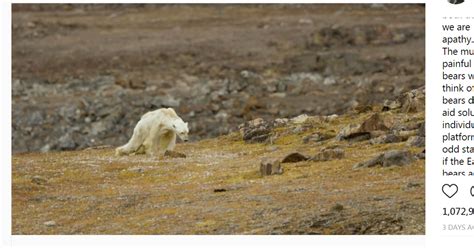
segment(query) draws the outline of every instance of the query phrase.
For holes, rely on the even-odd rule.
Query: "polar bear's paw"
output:
[[[123,147],[119,147],[115,149],[115,155],[118,156],[122,156],[127,155],[127,154],[124,148]]]

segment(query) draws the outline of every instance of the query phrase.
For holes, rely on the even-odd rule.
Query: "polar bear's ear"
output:
[[[188,126],[188,122],[185,122],[186,126],[187,128]]]

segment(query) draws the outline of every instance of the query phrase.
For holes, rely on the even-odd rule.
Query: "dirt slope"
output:
[[[354,165],[391,150],[405,150],[414,155],[424,151],[424,146],[411,146],[408,141],[378,144],[374,143],[375,137],[365,140],[342,140],[337,138],[349,124],[362,123],[375,115],[372,111],[357,113],[353,112],[339,117],[310,117],[302,122],[292,121],[271,130],[272,140],[262,143],[245,143],[238,132],[211,139],[177,145],[176,151],[186,154],[187,158],[158,158],[141,155],[116,157],[112,148],[90,149],[79,151],[17,154],[13,156],[13,234],[424,234],[424,159],[417,158],[402,166],[374,167],[352,169]],[[283,163],[283,175],[262,176],[259,171],[260,161],[264,158],[282,158],[294,150],[309,156],[317,153],[323,148],[344,150],[344,158],[325,161],[302,161],[294,163]],[[400,111],[378,112],[383,120],[398,120],[390,129],[424,124],[424,111],[406,114]],[[304,138],[316,134],[329,135],[326,140],[315,142],[306,142]]]

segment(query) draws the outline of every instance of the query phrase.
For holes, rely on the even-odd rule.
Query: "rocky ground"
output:
[[[13,234],[425,234],[424,155],[425,137],[424,44],[425,14],[423,5],[130,5],[22,5],[13,5],[12,161]],[[192,143],[177,143],[176,151],[160,158],[141,155],[116,157],[113,148],[126,142],[140,116],[145,112],[160,107],[173,107],[190,125]]]
[[[13,234],[424,234],[425,213],[424,182],[425,110],[425,92],[424,87],[398,95],[394,100],[353,110],[343,115],[317,116],[301,115],[291,119],[281,118],[271,120],[255,119],[239,126],[239,131],[215,138],[177,145],[176,151],[161,158],[139,155],[117,157],[111,147],[98,147],[77,151],[17,154],[13,156]]]
[[[269,121],[278,118],[290,118],[301,114],[316,115],[344,114],[348,111],[392,99],[401,93],[424,85],[424,39],[425,18],[423,5],[201,5],[79,5],[13,5],[12,148],[14,153],[37,151],[75,150],[98,145],[119,145],[125,143],[139,117],[147,111],[161,107],[173,107],[191,126],[191,137],[195,141],[236,131],[239,124],[257,118]],[[98,159],[108,152],[94,151]]]

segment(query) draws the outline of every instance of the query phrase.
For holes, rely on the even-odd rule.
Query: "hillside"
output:
[[[106,145],[117,146],[126,142],[137,120],[144,113],[162,107],[173,107],[184,120],[190,122],[194,141],[234,132],[239,124],[258,118],[270,119],[295,117],[301,114],[316,115],[344,114],[352,108],[379,103],[425,84],[425,7],[421,4],[340,4],[188,5],[170,4],[120,5],[84,4],[46,5],[21,4],[13,6],[12,21],[12,147],[13,153],[47,151],[81,150],[88,147]]]
[[[140,155],[116,157],[112,147],[98,147],[75,151],[13,154],[13,234],[424,234],[424,188],[424,87],[402,94],[396,101],[387,101],[383,104],[360,107],[339,116],[299,116],[292,119],[254,120],[241,125],[238,132],[190,143],[179,143],[174,154],[161,158]],[[282,170],[273,175],[262,175],[260,168],[262,160],[270,161],[276,159],[271,166],[277,166],[280,160]]]

